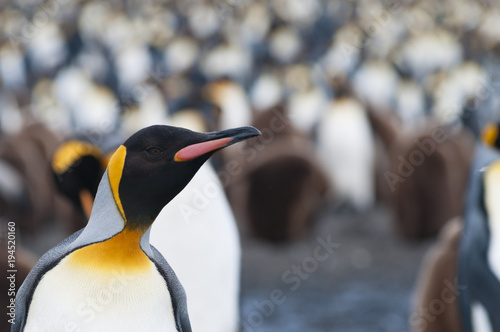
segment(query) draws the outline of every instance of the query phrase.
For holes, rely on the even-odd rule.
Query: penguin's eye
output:
[[[146,150],[147,155],[151,157],[157,157],[161,155],[163,151],[161,148],[155,147],[151,147]]]

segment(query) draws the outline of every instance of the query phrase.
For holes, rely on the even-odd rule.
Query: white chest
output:
[[[45,274],[35,291],[29,310],[25,331],[69,332],[100,331],[161,331],[176,332],[176,328],[171,299],[164,279],[159,273],[152,262],[150,270],[132,273],[118,269],[105,274],[69,265],[66,257],[54,268]]]
[[[495,218],[491,216],[492,220],[490,222],[490,244],[488,250],[488,262],[492,271],[496,276],[499,281],[500,279],[500,218]]]

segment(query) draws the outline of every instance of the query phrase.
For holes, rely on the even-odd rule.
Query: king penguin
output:
[[[159,252],[149,244],[150,227],[162,208],[178,194],[213,153],[227,146],[261,134],[256,128],[246,127],[209,133],[199,133],[175,127],[157,125],[140,130],[119,147],[112,157],[99,185],[89,222],[84,229],[75,233],[47,252],[38,262],[28,276],[16,296],[16,317],[11,331],[66,331],[71,330],[90,331],[191,331],[184,290],[171,267]]]
[[[191,326],[194,331],[215,332],[235,332],[239,330],[239,306],[241,248],[237,224],[222,185],[212,165],[207,162],[201,167],[193,178],[181,192],[160,212],[152,227],[150,242],[164,257],[175,272],[189,299],[187,303]],[[110,148],[114,151],[122,143],[123,139],[117,145],[118,138],[113,135],[104,137],[98,146],[84,137],[74,137],[60,145],[53,157],[52,168],[59,189],[73,204],[88,220],[99,182],[110,160],[106,156]],[[195,131],[206,132],[206,126],[201,112],[193,109],[177,111],[172,117],[168,125],[187,128]],[[217,301],[217,306],[211,305]]]
[[[500,197],[500,153],[482,147],[478,147],[470,183],[465,214],[465,225],[459,249],[458,272],[458,285],[460,285],[460,304],[463,327],[464,332],[477,332],[500,331],[500,317],[498,313],[500,294],[500,210],[497,202]]]

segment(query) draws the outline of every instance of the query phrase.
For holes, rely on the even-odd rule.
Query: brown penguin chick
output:
[[[458,267],[460,243],[464,227],[463,220],[458,217],[449,221],[441,230],[438,241],[428,252],[423,261],[415,290],[415,302],[410,321],[412,332],[463,332],[458,295],[460,291],[455,284],[458,277]],[[482,139],[484,144],[495,148],[498,136],[498,126],[493,124],[489,124],[484,128]],[[429,317],[425,310],[429,310],[435,301],[440,301],[440,314]]]
[[[468,178],[474,147],[474,139],[467,129],[457,130],[428,121],[421,129],[405,133],[398,130],[397,121],[391,113],[382,113],[371,109],[370,116],[375,133],[381,138],[388,155],[388,168],[379,172],[377,181],[385,198],[394,210],[397,231],[402,236],[408,239],[418,240],[436,235],[444,224],[450,219],[462,214]]]
[[[328,180],[321,168],[313,147],[312,143],[293,128],[284,114],[283,108],[276,108],[257,115],[253,125],[261,130],[263,134],[262,138],[248,143],[241,151],[239,164],[242,170],[240,174],[231,184],[229,188],[229,195],[237,216],[245,220],[250,232],[257,237],[273,242],[280,242],[294,240],[307,234],[311,226],[312,221],[319,208],[324,202],[329,189]]]
[[[39,123],[34,123],[26,126],[16,135],[4,137],[0,143],[0,158],[13,167],[20,175],[23,180],[26,191],[25,199],[20,206],[11,206],[12,214],[7,211],[6,217],[15,219],[21,231],[31,233],[35,233],[41,228],[43,224],[55,217],[59,220],[72,220],[79,219],[68,202],[64,201],[56,192],[49,165],[51,156],[59,143],[59,139],[43,125]],[[69,232],[84,226],[80,223],[76,226],[69,225]]]
[[[405,149],[403,148],[395,161],[391,162],[393,171],[400,173],[400,168],[403,163],[399,157],[403,155],[414,169],[414,174],[411,174],[411,166],[408,173],[403,174],[403,182],[397,184],[394,194],[398,218],[399,232],[407,238],[424,238],[436,235],[447,220],[463,214],[463,204],[467,188],[469,171],[473,155],[474,141],[469,132],[464,130],[454,134],[443,129],[443,135],[437,133],[439,129],[434,126],[434,130],[429,130],[418,136],[416,140]],[[435,151],[424,155],[420,154],[425,159],[420,166],[418,162],[413,163],[419,151],[425,153],[422,148],[424,142],[429,144],[429,152],[433,149],[431,144],[435,144]]]
[[[47,190],[52,187],[48,177],[44,177],[43,168],[46,160],[44,147],[31,136],[31,130],[37,128],[32,126],[27,126],[16,135],[4,137],[0,145],[0,158],[13,167],[19,174],[26,189],[24,200],[20,206],[11,206],[11,211],[7,211],[5,217],[14,218],[18,225],[21,231],[34,233],[40,227],[44,220],[49,219],[53,202],[53,196],[47,194]],[[49,142],[52,138],[50,135],[47,137]]]
[[[458,332],[462,331],[459,302],[458,296],[459,290],[456,286],[458,262],[458,253],[463,227],[463,223],[461,218],[456,218],[451,220],[445,225],[441,231],[437,242],[428,252],[424,258],[420,271],[415,291],[415,303],[410,318],[411,332]],[[439,315],[431,314],[437,310],[433,305],[436,306],[436,301],[439,301]]]

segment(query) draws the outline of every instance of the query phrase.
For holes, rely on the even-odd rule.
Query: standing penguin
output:
[[[70,236],[44,255],[30,273],[16,295],[16,317],[11,332],[41,330],[64,331],[78,327],[83,331],[191,331],[188,315],[184,290],[170,266],[157,250],[149,244],[150,227],[162,208],[184,188],[197,171],[214,152],[238,142],[261,134],[256,128],[246,127],[204,134],[169,126],[152,126],[138,132],[129,138],[114,154],[99,186],[89,223],[84,229]]]
[[[500,331],[500,317],[498,313],[500,293],[500,254],[499,247],[500,231],[499,226],[500,210],[498,204],[498,200],[500,196],[500,154],[479,146],[476,154],[467,201],[464,232],[460,243],[458,269],[458,284],[464,287],[460,294],[460,305],[462,313],[463,330],[467,332]]]
[[[351,206],[360,211],[365,211],[373,205],[375,200],[375,148],[372,129],[366,111],[362,105],[354,99],[349,97],[341,97],[332,101],[318,127],[318,149],[328,172],[331,182],[335,186],[338,197],[347,201]]]
[[[238,230],[235,219],[219,178],[210,163],[205,163],[188,184],[161,212],[155,220],[150,239],[150,243],[164,256],[176,273],[188,297],[188,311],[192,329],[196,331],[213,332],[237,332],[239,325],[239,293],[241,250]],[[117,139],[113,137],[106,137],[104,144],[98,147],[86,141],[72,139],[61,145],[55,153],[52,166],[59,189],[75,206],[77,210],[84,213],[88,220],[99,182],[106,168],[108,162],[103,154],[107,152],[106,145]],[[201,113],[195,110],[183,110],[175,113],[169,124],[205,133],[206,129]],[[114,145],[113,152],[120,145]],[[219,305],[213,306],[214,300]],[[199,274],[205,276],[200,279]]]

